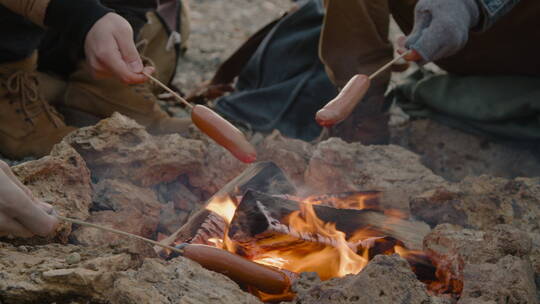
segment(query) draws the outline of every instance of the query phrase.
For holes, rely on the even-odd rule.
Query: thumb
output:
[[[407,38],[405,42],[405,47],[409,49],[414,45],[416,45],[418,41],[422,36],[427,28],[431,25],[433,17],[429,10],[423,10],[417,9],[415,12],[415,21],[414,26],[412,31]]]
[[[114,35],[122,58],[131,71],[138,74],[143,71],[143,65],[142,60],[136,47],[131,34],[129,35]]]
[[[131,34],[124,36],[115,36],[116,43],[118,47],[119,52],[120,62],[110,62],[116,72],[125,83],[129,83],[133,84],[138,83],[142,83],[146,81],[146,77],[142,74],[144,67],[140,56],[136,48]]]
[[[458,52],[463,47],[467,40],[468,33],[467,30],[460,30],[457,26],[451,27],[449,26],[450,22],[445,22],[444,18],[439,18],[436,22],[432,22],[429,27],[425,29],[419,39],[412,44],[410,48],[418,52],[426,62],[435,61],[445,57],[450,56]]]

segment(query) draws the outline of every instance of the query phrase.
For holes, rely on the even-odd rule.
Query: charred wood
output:
[[[218,192],[208,200],[205,206],[217,198],[228,196],[234,199],[237,195],[241,195],[249,189],[256,189],[272,194],[293,194],[297,191],[294,186],[280,168],[272,162],[260,162],[250,166],[240,175],[227,184]],[[212,237],[219,238],[223,238],[225,225],[224,221],[216,214],[203,208],[193,214],[187,222],[177,231],[165,239],[160,242],[169,245],[175,242],[180,243],[187,242],[191,242],[203,244],[208,244],[208,239]],[[161,253],[161,249],[157,248],[155,249]]]
[[[285,218],[293,212],[301,210],[303,203],[269,195],[254,191],[247,191],[237,209],[229,230],[229,237],[240,243],[249,243],[256,239],[264,238],[278,233],[291,235],[303,240],[318,242],[322,244],[331,244],[333,241],[317,235],[299,233],[288,227]],[[335,223],[337,229],[345,233],[348,239],[357,231],[364,229],[368,229],[379,236],[389,236],[402,241],[409,249],[421,249],[423,237],[429,232],[429,227],[424,223],[400,219],[388,216],[378,211],[369,209],[360,210],[350,209],[341,209],[318,205],[312,205],[318,218],[327,223]]]

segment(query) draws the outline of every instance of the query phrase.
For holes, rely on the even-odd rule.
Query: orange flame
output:
[[[287,229],[287,233],[278,234],[256,240],[257,250],[253,250],[248,258],[258,263],[283,269],[297,273],[306,272],[316,272],[322,280],[359,273],[367,264],[370,258],[370,250],[375,244],[375,239],[385,237],[378,232],[368,228],[357,231],[349,236],[336,228],[336,224],[325,222],[318,217],[312,205],[324,204],[337,208],[357,209],[372,208],[371,201],[378,197],[378,192],[364,194],[349,193],[339,196],[309,197],[304,199],[294,198],[301,203],[300,210],[292,212],[282,221]],[[237,207],[234,200],[229,196],[213,199],[206,208],[222,217],[230,226]],[[236,245],[225,233],[225,238],[208,240],[217,247],[237,254]],[[379,253],[384,254],[398,253],[401,257],[407,257],[410,251],[397,244]],[[403,214],[386,210],[385,214],[403,218]]]
[[[224,196],[222,197],[216,197],[207,205],[205,209],[211,211],[215,213],[225,220],[227,224],[231,223],[235,213],[237,207],[233,200],[230,196]]]
[[[290,214],[284,221],[288,226],[290,230],[288,234],[283,234],[257,241],[257,245],[261,247],[258,254],[251,258],[256,262],[288,270],[296,273],[305,272],[316,272],[321,279],[325,280],[336,277],[342,277],[346,275],[359,273],[368,263],[368,250],[364,250],[360,253],[355,252],[356,248],[346,237],[345,233],[337,229],[334,223],[327,223],[318,218],[312,205],[302,203],[301,210]]]
[[[233,199],[229,196],[224,196],[222,197],[216,197],[207,205],[205,209],[209,211],[213,212],[222,218],[229,225],[230,225],[234,216],[237,207]],[[232,240],[228,236],[228,225],[226,230],[225,228],[223,239],[214,238],[207,240],[214,244],[218,248],[224,249],[234,253],[236,250],[236,246]]]

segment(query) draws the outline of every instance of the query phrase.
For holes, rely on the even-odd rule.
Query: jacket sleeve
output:
[[[479,27],[479,30],[485,30],[492,26],[493,24],[503,16],[512,10],[513,7],[518,4],[522,0],[477,0],[478,3],[482,12],[483,19]]]
[[[50,28],[61,33],[78,47],[82,47],[87,33],[96,22],[107,13],[112,12],[112,10],[105,7],[97,0],[0,0],[0,4],[6,7],[16,13],[25,17],[34,23],[43,27]]]
[[[0,4],[14,12],[25,17],[37,25],[44,27],[52,27],[59,30],[66,29],[66,26],[77,26],[82,27],[90,23],[92,24],[104,15],[112,10],[106,8],[100,4],[98,0],[0,0]]]
[[[4,6],[12,11],[17,14],[21,15],[25,17],[34,23],[44,27],[44,21],[47,8],[51,0],[0,0],[0,4]]]

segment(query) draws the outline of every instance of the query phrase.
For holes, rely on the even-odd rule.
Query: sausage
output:
[[[198,263],[205,268],[225,275],[236,282],[251,286],[263,292],[270,294],[282,294],[288,291],[291,285],[288,276],[278,270],[272,268],[264,265],[261,265],[229,252],[221,249],[205,245],[200,245],[188,244],[183,248],[184,252],[183,256],[192,260]]]
[[[327,105],[317,112],[316,117],[318,124],[324,127],[330,127],[345,120],[352,112],[361,99],[366,95],[371,83],[367,75],[359,75],[354,76],[346,85],[338,95],[338,96],[327,104]]]
[[[241,131],[225,119],[209,108],[201,105],[195,105],[192,110],[191,117],[193,122],[200,130],[222,146],[231,152],[236,158],[245,163],[251,163],[257,160],[257,154],[255,149],[247,140]]]

